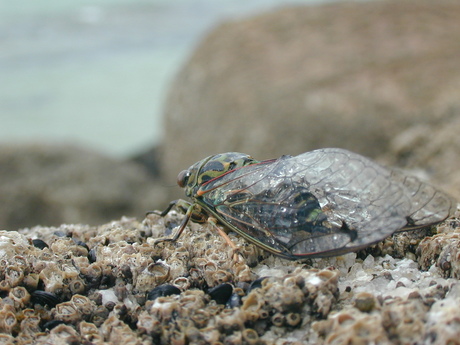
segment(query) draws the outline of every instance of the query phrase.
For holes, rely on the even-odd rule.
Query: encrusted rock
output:
[[[457,212],[455,216],[439,227],[439,233],[431,237],[428,237],[422,240],[417,249],[418,261],[422,269],[427,270],[431,268],[439,270],[444,277],[460,278],[460,235],[459,218],[460,214]]]
[[[288,261],[268,254],[233,233],[228,234],[239,250],[234,251],[211,226],[190,223],[178,241],[155,243],[156,239],[173,234],[183,215],[172,212],[164,219],[152,213],[142,222],[127,218],[96,227],[81,225],[63,225],[58,228],[39,227],[13,232],[0,231],[0,329],[7,344],[13,336],[18,343],[114,343],[205,344],[236,343],[260,345],[265,344],[340,344],[365,342],[409,344],[412,338],[421,343],[435,344],[460,337],[455,326],[458,314],[453,306],[460,304],[460,285],[456,279],[445,279],[456,275],[456,260],[450,260],[452,273],[448,275],[437,264],[449,249],[452,254],[457,246],[448,244],[457,234],[448,227],[456,224],[456,218],[451,218],[438,227],[439,234],[424,240],[413,256],[420,255],[420,262],[431,262],[423,272],[411,257],[373,256],[364,252],[302,262]],[[32,239],[39,238],[49,246],[35,246]],[[441,245],[427,250],[443,238]]]
[[[438,300],[432,305],[430,310],[427,314],[426,319],[425,331],[423,339],[424,344],[453,344],[458,343],[460,335],[460,311],[458,307],[460,300],[458,295],[454,298],[447,298],[444,300]],[[458,292],[460,287],[457,284],[456,288]]]
[[[349,309],[330,316],[327,320],[318,322],[313,324],[314,330],[318,333],[321,338],[324,338],[324,344],[335,344],[339,345],[354,344],[390,344],[392,343],[388,337],[382,324],[382,318],[380,314],[372,313],[372,314],[360,312],[356,309]]]

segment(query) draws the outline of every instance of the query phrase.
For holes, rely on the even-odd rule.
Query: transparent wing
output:
[[[402,230],[414,229],[421,228],[438,223],[444,220],[454,213],[458,203],[451,197],[427,183],[421,181],[415,177],[406,175],[400,171],[394,170],[392,173],[392,179],[403,184],[408,194],[410,194],[411,206],[408,217],[408,223]]]
[[[448,196],[414,178],[389,170],[362,156],[340,149],[321,149],[293,157],[284,156],[277,160],[264,162],[235,170],[202,186],[203,202],[213,208],[220,219],[239,231],[243,236],[277,254],[288,257],[323,256],[339,254],[358,249],[379,241],[400,229],[424,227],[444,220],[452,210],[453,202]]]

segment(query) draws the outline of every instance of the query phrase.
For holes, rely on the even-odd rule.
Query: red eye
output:
[[[188,181],[189,175],[190,177],[190,172],[187,170],[182,170],[178,175],[177,180],[177,184],[182,188],[184,188],[186,185]]]

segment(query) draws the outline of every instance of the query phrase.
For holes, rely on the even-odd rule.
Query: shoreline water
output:
[[[129,3],[125,0],[111,2],[99,0],[90,4],[62,3],[58,1],[49,2],[47,7],[34,3],[17,5],[13,2],[0,5],[2,16],[3,48],[0,58],[0,69],[4,82],[0,90],[0,143],[31,141],[63,141],[76,143],[115,157],[126,157],[159,143],[163,134],[161,130],[162,105],[170,83],[179,68],[206,31],[210,29],[220,21],[249,15],[280,6],[315,3],[307,0],[287,1],[229,1],[217,4],[208,0],[191,3],[183,0],[154,2],[141,0]]]

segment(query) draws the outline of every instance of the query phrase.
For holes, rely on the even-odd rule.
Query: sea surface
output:
[[[286,1],[276,0],[113,0],[78,1],[53,0],[37,1],[18,1],[0,0],[0,144],[14,142],[68,142],[85,146],[115,157],[127,157],[159,143],[162,137],[162,108],[171,81],[201,38],[219,22],[256,14],[278,7],[296,4],[310,4],[327,1],[299,0]]]

